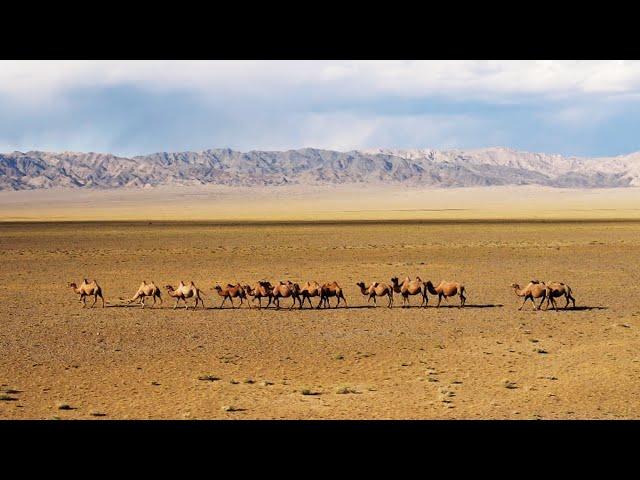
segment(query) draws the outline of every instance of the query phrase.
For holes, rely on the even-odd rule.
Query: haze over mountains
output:
[[[430,149],[396,150],[377,149],[343,152],[307,148],[297,150],[240,152],[227,149],[213,149],[200,152],[158,153],[128,158],[108,154],[63,152],[55,153],[34,151],[0,154],[0,190],[26,190],[58,187],[112,189],[126,187],[207,185],[250,186],[284,185],[379,184],[434,187],[459,187],[513,185],[538,185],[567,188],[606,188],[640,186],[640,152],[617,157],[585,158],[523,152],[502,148],[439,151]]]

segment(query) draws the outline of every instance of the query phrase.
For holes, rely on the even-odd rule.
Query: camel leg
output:
[[[179,297],[178,299],[177,297],[176,302],[173,309],[175,310],[177,308],[179,301]]]
[[[348,308],[348,304],[346,300],[346,299],[343,294],[341,294],[341,298],[342,298],[344,304],[344,308]]]
[[[528,296],[525,296],[525,297],[521,305],[518,309],[518,310],[522,310],[528,298]]]
[[[460,292],[460,297],[461,303],[460,308],[463,308],[465,304],[466,300],[466,297],[465,297],[463,292]]]
[[[439,308],[441,303],[442,297],[444,295],[440,294],[438,296],[438,303],[436,307]],[[445,298],[446,300],[446,297]]]
[[[564,308],[565,309],[567,309],[569,305],[570,302],[572,302],[572,305],[574,309],[575,307],[575,299],[570,295],[572,294],[567,293],[565,296],[566,304]]]
[[[157,299],[159,300],[161,305],[163,304],[163,301],[161,296],[159,295],[157,295]]]
[[[86,297],[83,293],[83,295],[81,295],[81,301],[83,304],[83,308],[86,308]]]
[[[222,309],[224,304],[226,301],[227,297],[225,295],[225,298],[224,296],[221,304],[219,308]]]
[[[322,308],[330,308],[330,306],[329,301],[327,296],[323,296],[321,301],[322,303]]]
[[[142,297],[141,300],[141,304],[143,310],[145,306],[145,297]]]
[[[393,301],[393,297],[392,295],[388,295],[388,308],[392,308]]]
[[[96,293],[94,296],[94,300],[91,306],[91,308],[93,308],[97,301],[98,296]]]
[[[232,308],[236,308],[233,301],[233,297],[229,296],[229,300],[232,306]]]

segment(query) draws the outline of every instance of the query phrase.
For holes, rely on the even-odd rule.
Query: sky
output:
[[[309,147],[344,151],[369,148],[406,148],[464,149],[501,146],[527,151],[594,157],[620,155],[640,150],[640,62],[636,61],[0,61],[0,152],[37,150],[58,151],[107,152],[127,156],[164,151],[197,151],[212,148],[230,148],[238,150],[284,150]]]

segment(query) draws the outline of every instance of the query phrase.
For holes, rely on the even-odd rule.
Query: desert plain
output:
[[[401,222],[374,221],[242,223],[157,221],[0,223],[0,419],[620,419],[640,417],[640,298],[635,290],[640,262],[640,220],[533,221],[503,220],[405,220]],[[337,281],[345,289],[348,308],[288,310],[290,299],[282,300],[283,309],[218,308],[222,300],[213,290],[214,285],[262,280]],[[393,308],[369,305],[354,284],[417,276],[435,283],[442,279],[462,281],[467,288],[467,307],[459,310],[457,297],[438,309],[432,296],[424,309],[415,296],[405,309],[398,294]],[[578,308],[558,311],[533,311],[530,303],[522,310],[510,283],[524,285],[532,278],[563,281],[572,287]],[[175,309],[163,287],[164,304],[149,308],[125,304],[143,279],[161,285],[192,281],[203,290],[206,309]],[[84,277],[97,280],[104,290],[107,308],[83,309],[66,282],[80,282]]]

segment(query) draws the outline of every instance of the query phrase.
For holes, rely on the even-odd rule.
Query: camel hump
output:
[[[227,287],[234,287],[235,285],[229,283],[228,282]]]
[[[372,288],[375,288],[379,285],[381,284],[378,282],[374,282],[372,286],[374,287]]]

